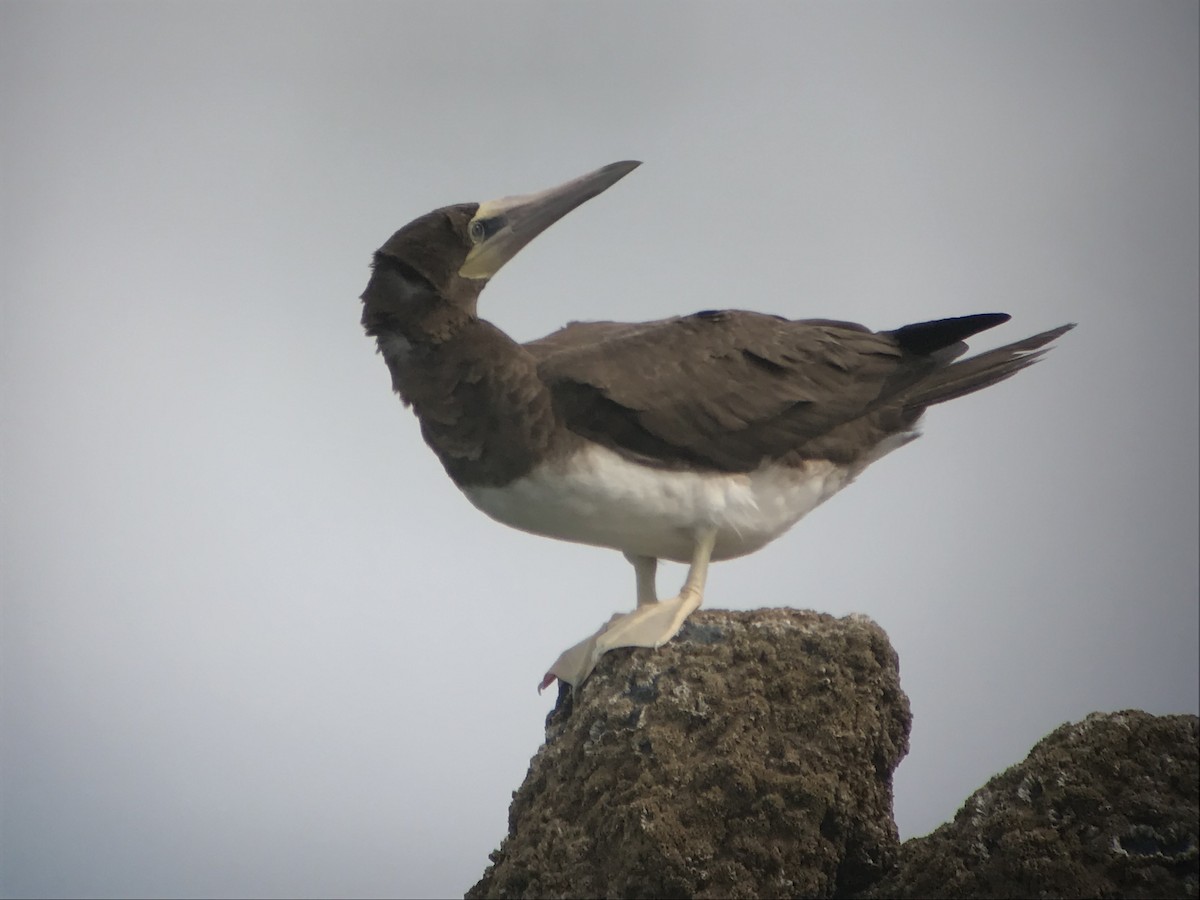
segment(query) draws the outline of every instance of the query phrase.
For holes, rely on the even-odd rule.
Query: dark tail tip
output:
[[[989,313],[943,319],[907,325],[890,332],[902,349],[918,355],[928,355],[957,343],[973,335],[1007,322],[1012,317],[1004,313]]]

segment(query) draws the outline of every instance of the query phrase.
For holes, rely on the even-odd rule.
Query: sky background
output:
[[[858,321],[880,329],[949,315],[1007,311],[1014,321],[973,341],[980,350],[1073,320],[1080,324],[1045,361],[1010,382],[931,411],[923,438],[885,459],[774,545],[711,572],[710,607],[788,606],[875,617],[895,644],[914,717],[910,753],[894,778],[901,835],[924,834],[1058,724],[1098,711],[1197,712],[1198,26],[1195,2],[606,4],[0,3],[0,892],[8,896],[457,896],[477,880],[506,830],[507,805],[541,739],[552,697],[534,689],[556,654],[635,600],[632,572],[619,553],[543,540],[501,527],[473,509],[442,472],[357,321],[372,251],[403,223],[438,206],[542,189],[618,159],[644,159],[644,166],[538,238],[485,291],[480,312],[519,339],[535,338],[574,318],[649,319],[721,306]],[[669,595],[685,570],[665,565],[659,587]]]

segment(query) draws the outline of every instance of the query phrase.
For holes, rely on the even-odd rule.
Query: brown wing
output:
[[[804,452],[806,445],[859,418],[936,366],[948,363],[946,354],[916,354],[906,351],[892,334],[876,334],[859,325],[820,320],[792,321],[750,312],[721,311],[632,325],[604,322],[576,323],[526,346],[538,361],[538,373],[551,390],[556,410],[571,430],[620,452],[659,465],[693,464],[725,471],[749,471],[768,459]]]

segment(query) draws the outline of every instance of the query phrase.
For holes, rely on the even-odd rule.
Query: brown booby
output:
[[[772,541],[883,455],[915,438],[924,409],[995,384],[1035,362],[1068,324],[966,359],[964,339],[1009,320],[1007,314],[982,314],[924,322],[876,333],[858,324],[824,319],[791,320],[749,311],[715,310],[644,323],[575,322],[539,340],[520,344],[477,314],[477,299],[490,278],[536,235],[640,165],[626,160],[537,194],[443,207],[404,225],[375,253],[370,281],[363,293],[362,323],[388,364],[394,389],[418,417],[424,438],[458,487],[478,509],[506,525],[540,535],[621,550],[636,570],[636,606],[559,656],[543,680],[580,685],[603,653],[619,647],[656,647],[670,640],[702,600],[708,563],[752,553]],[[678,595],[659,601],[654,580],[660,558],[691,565]]]

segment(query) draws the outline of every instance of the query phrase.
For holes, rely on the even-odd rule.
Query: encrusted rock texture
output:
[[[900,846],[892,813],[892,774],[906,752],[911,718],[894,651],[880,627],[866,618],[770,608],[751,612],[700,611],[673,642],[657,650],[624,650],[608,654],[576,696],[564,689],[547,720],[547,736],[510,808],[508,835],[467,898],[729,898],[830,897],[965,898],[1200,897],[1200,721],[1194,716],[1156,716],[1137,711],[1093,715],[1057,729],[1036,745],[1027,758],[977,790],[949,824]]]
[[[623,650],[608,654],[574,698],[565,688],[547,721],[547,736],[510,808],[509,832],[481,880],[465,895],[469,898],[715,898],[826,897],[865,889],[898,864],[899,843],[892,813],[892,774],[907,750],[910,716],[908,700],[900,689],[897,657],[881,627],[863,616],[837,618],[812,612],[774,609],[748,612],[702,611],[692,617],[675,640],[658,650]]]
[[[1139,711],[1091,715],[1080,722],[1061,726],[1037,744],[1025,760],[997,776],[973,794],[952,821],[927,836],[905,842],[898,870],[874,886],[865,896],[908,898],[968,897],[1159,898],[1200,896],[1200,721],[1194,716],[1155,716]]]

